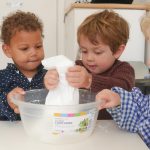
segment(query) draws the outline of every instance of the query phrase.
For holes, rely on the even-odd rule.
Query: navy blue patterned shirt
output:
[[[25,90],[35,89],[39,89],[44,88],[44,84],[43,79],[46,73],[47,72],[42,65],[42,64],[38,67],[38,71],[32,79],[31,81],[27,80],[29,79],[23,75],[17,68],[14,64],[10,63],[9,63],[6,68],[7,69],[0,70],[0,119],[3,120],[8,120],[13,121],[21,119],[19,118],[21,117],[12,110],[7,102],[7,94],[13,89],[17,87],[23,88]]]
[[[115,87],[111,89],[120,95],[121,99],[121,106],[120,106],[113,108],[107,109],[107,110],[112,116],[115,121],[116,121],[120,128],[127,130],[131,132],[135,132],[139,134],[150,149],[150,95],[143,95],[139,89],[137,88],[133,88],[131,92],[129,92],[121,88]]]

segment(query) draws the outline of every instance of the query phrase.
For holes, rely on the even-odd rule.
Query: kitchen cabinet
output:
[[[146,44],[145,38],[140,28],[140,22],[141,18],[146,12],[149,8],[149,6],[145,4],[118,4],[79,4],[75,3],[73,4],[72,4],[66,9],[65,14],[65,32],[64,36],[65,42],[65,55],[70,58],[70,59],[75,60],[77,56],[78,50],[77,38],[76,33],[77,33],[77,29],[81,22],[88,16],[93,13],[104,10],[105,9],[111,9],[118,13],[128,21],[130,28],[130,37],[125,49],[121,57],[120,56],[120,60],[131,61],[140,61],[144,62],[145,60],[145,42]]]

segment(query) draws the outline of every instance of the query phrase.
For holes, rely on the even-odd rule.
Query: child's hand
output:
[[[59,77],[58,73],[56,69],[51,69],[53,70],[48,70],[44,78],[44,82],[45,86],[48,90],[56,88],[59,82]]]
[[[108,108],[115,107],[119,105],[120,105],[120,96],[116,93],[110,90],[106,89],[103,90],[96,95],[96,100],[101,100],[100,106],[99,109]]]
[[[7,101],[10,106],[14,111],[14,112],[18,114],[19,112],[18,106],[13,103],[12,101],[12,97],[16,94],[18,94],[16,93],[24,95],[25,93],[25,91],[21,88],[18,87],[14,89],[8,93],[7,97]]]
[[[84,67],[76,65],[77,66],[70,67],[68,70],[67,75],[66,73],[66,78],[70,85],[77,88],[85,88],[89,89],[91,85],[92,79],[92,75],[89,73],[87,71]]]

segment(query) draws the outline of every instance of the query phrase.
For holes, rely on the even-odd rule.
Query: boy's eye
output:
[[[85,50],[81,49],[80,52],[83,53],[87,53],[87,50]]]
[[[38,48],[38,49],[43,47],[43,45],[39,45],[35,47]]]
[[[103,53],[103,51],[95,51],[95,54],[99,55]]]
[[[82,51],[82,53],[87,53],[87,51]]]
[[[28,47],[24,47],[26,48],[20,48],[20,50],[24,51],[28,50]]]
[[[102,52],[95,52],[95,54],[100,55],[98,54],[102,54]]]

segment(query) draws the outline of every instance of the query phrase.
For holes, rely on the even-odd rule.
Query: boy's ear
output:
[[[116,59],[118,59],[121,55],[123,52],[125,48],[125,45],[123,44],[121,45],[120,45],[117,51],[113,54]]]
[[[12,57],[11,52],[10,46],[6,44],[3,44],[2,47],[4,54],[9,58],[11,58]]]

